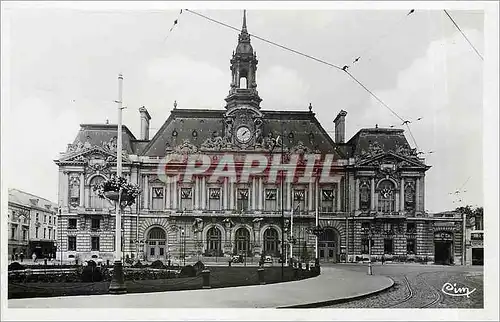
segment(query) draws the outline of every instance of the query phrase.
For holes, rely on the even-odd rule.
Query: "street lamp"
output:
[[[372,236],[373,238],[372,233],[371,229],[370,229],[368,237],[368,241],[369,255],[368,272],[368,275],[372,275],[372,263],[371,252]]]
[[[181,228],[181,241],[183,244],[182,248],[183,248],[182,254],[183,258],[183,266],[185,266],[186,254],[186,245],[185,232],[184,228]]]

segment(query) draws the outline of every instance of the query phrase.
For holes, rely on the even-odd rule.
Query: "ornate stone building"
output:
[[[256,256],[263,254],[280,255],[283,235],[288,249],[293,244],[293,256],[314,258],[317,238],[310,231],[317,223],[325,229],[319,239],[317,252],[322,261],[356,260],[368,255],[368,238],[372,239],[372,255],[426,257],[432,262],[435,249],[446,248],[438,255],[449,261],[460,257],[460,225],[439,225],[440,218],[434,218],[425,213],[425,173],[429,168],[405,139],[403,130],[378,128],[362,129],[346,143],[345,136],[346,111],[340,111],[335,120],[335,138],[330,137],[321,125],[310,106],[307,111],[263,110],[257,87],[257,57],[252,47],[244,18],[242,30],[230,62],[231,80],[225,108],[216,110],[178,109],[176,105],[163,125],[153,137],[149,138],[149,122],[151,117],[145,107],[140,108],[141,128],[140,138],[136,138],[127,127],[123,127],[123,173],[131,182],[141,185],[142,192],[136,205],[125,209],[123,217],[123,250],[126,257],[140,257],[149,260],[197,256],[229,256],[233,254]],[[59,203],[61,207],[62,255],[64,259],[79,255],[85,258],[98,257],[111,260],[114,248],[114,211],[111,205],[97,197],[91,188],[116,171],[116,145],[117,125],[83,123],[75,140],[55,163],[59,166]],[[212,160],[219,160],[223,155],[232,154],[237,162],[243,156],[263,154],[269,156],[316,153],[333,158],[330,182],[319,182],[317,174],[313,180],[281,183],[266,176],[252,175],[247,183],[221,178],[214,182],[203,174],[195,175],[180,182],[165,183],[158,175],[158,167],[165,158],[174,155],[184,158],[194,154],[207,156]],[[281,222],[282,209],[286,220]]]
[[[30,258],[34,252],[39,259],[45,256],[55,256],[57,244],[57,205],[43,198],[15,189],[9,189],[8,212],[8,221],[9,231],[8,248],[9,260],[13,254],[23,254],[25,259]]]

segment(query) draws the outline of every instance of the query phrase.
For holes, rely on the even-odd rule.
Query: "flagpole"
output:
[[[126,288],[124,278],[122,262],[121,227],[121,189],[120,187],[118,199],[116,203],[115,246],[115,261],[114,259],[113,278],[109,287],[109,292],[113,294],[122,294],[126,293]],[[122,174],[122,112],[123,108],[122,104],[123,78],[122,74],[118,74],[118,100],[114,102],[118,103],[118,114],[117,137],[117,177],[120,178]]]

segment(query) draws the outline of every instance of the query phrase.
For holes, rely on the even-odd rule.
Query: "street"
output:
[[[385,292],[362,299],[328,306],[324,308],[480,308],[484,308],[483,287],[483,266],[451,266],[404,264],[390,264],[382,265],[378,264],[373,266],[373,274],[388,276],[394,280],[395,284],[391,289]],[[445,283],[450,283],[457,288],[469,287],[469,296],[446,295],[442,290]],[[355,271],[367,271],[367,266],[359,264],[339,264],[334,267]],[[446,292],[454,294],[454,290]]]

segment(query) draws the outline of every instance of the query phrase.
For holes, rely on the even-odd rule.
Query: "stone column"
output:
[[[292,186],[290,182],[287,182],[286,185],[286,196],[285,200],[286,204],[286,210],[291,210],[292,198]]]
[[[336,201],[337,207],[336,211],[338,212],[341,211],[341,200],[340,185],[340,181],[336,183]]]
[[[416,180],[415,197],[416,204],[415,202],[415,208],[416,212],[419,212],[421,208],[420,205],[420,177],[417,177]]]
[[[359,178],[356,178],[355,183],[355,211],[358,211],[360,208],[360,200],[359,195],[360,189],[359,184],[360,186],[360,182]]]
[[[200,208],[201,209],[203,210],[206,209],[206,200],[207,192],[206,179],[205,177],[201,177],[201,187],[202,191],[201,192],[202,200]]]
[[[400,184],[400,198],[399,211],[402,212],[404,211],[404,179],[402,176]]]
[[[172,184],[172,207],[174,211],[177,211],[178,209],[178,194],[179,196],[178,182],[176,181],[175,180]]]
[[[61,193],[62,199],[62,206],[64,207],[68,207],[68,187],[69,183],[68,178],[69,173],[65,171],[64,173],[63,171],[62,189]]]
[[[228,179],[229,178],[225,177],[223,183],[223,192],[222,196],[223,200],[223,210],[227,210],[228,206]]]
[[[261,177],[259,177],[259,186],[257,190],[258,198],[258,210],[262,210],[264,208],[263,205],[263,190],[264,192],[263,185],[263,178]]]
[[[251,198],[251,210],[255,210],[257,209],[256,204],[256,178],[254,177],[251,178],[252,182],[252,184],[251,191],[252,189]]]
[[[235,209],[234,205],[235,197],[234,197],[236,194],[235,188],[233,180],[229,180],[229,188],[228,192],[229,204],[230,210],[234,210]]]
[[[309,182],[308,187],[308,211],[312,211],[313,209],[313,186],[312,182]]]
[[[149,209],[149,175],[144,175],[144,209]]]
[[[194,208],[195,210],[199,209],[199,205],[200,193],[199,195],[200,189],[200,181],[199,177],[195,177],[194,184]]]
[[[171,209],[171,183],[167,183],[166,186],[166,204],[165,209],[167,209],[167,210]]]
[[[371,187],[370,204],[370,209],[373,210],[371,211],[376,210],[375,201],[375,180],[372,176],[371,181]]]
[[[84,183],[85,177],[83,172],[81,173],[80,174],[80,181],[79,198],[79,205],[80,207],[84,207],[85,190],[84,187],[85,187]]]

